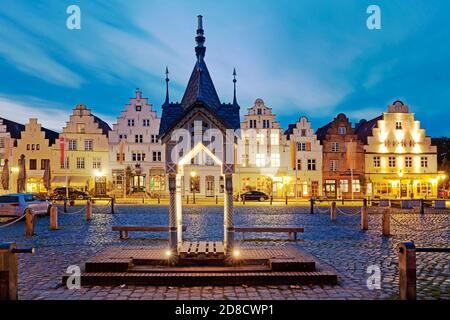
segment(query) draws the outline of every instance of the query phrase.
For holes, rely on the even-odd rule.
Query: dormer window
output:
[[[401,121],[397,121],[396,124],[396,130],[402,130],[402,122]]]
[[[343,135],[347,134],[346,133],[346,127],[341,126],[341,127],[338,128],[338,134]]]
[[[142,106],[140,105],[136,105],[135,108],[137,112],[140,112],[142,110]]]

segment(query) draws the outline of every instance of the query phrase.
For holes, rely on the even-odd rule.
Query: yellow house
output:
[[[38,122],[36,118],[31,118],[21,133],[19,138],[16,140],[16,144],[13,149],[13,160],[14,158],[13,168],[18,166],[18,161],[23,154],[25,158],[26,177],[25,191],[35,193],[46,193],[48,190],[44,187],[43,178],[45,167],[45,160],[50,160],[50,168],[53,163],[50,159],[52,158],[51,145],[54,144],[58,136],[58,133],[44,128]],[[13,178],[11,182],[13,191],[17,189],[17,179]]]
[[[87,108],[84,104],[78,104],[73,111],[73,113],[52,148],[52,159],[54,164],[52,168],[52,187],[63,186],[70,186],[90,193],[94,195],[105,195],[107,191],[107,177],[109,170],[109,151],[108,136],[110,129],[109,125],[105,122],[91,113],[91,110]],[[65,161],[61,161],[63,149]]]
[[[414,120],[414,113],[409,112],[409,107],[400,101],[395,101],[382,116],[369,121],[360,123],[357,130],[360,139],[366,142],[365,151],[365,177],[368,196],[378,198],[435,198],[440,177],[437,166],[437,148],[431,145],[431,138],[426,136],[425,130],[420,127],[420,121]]]

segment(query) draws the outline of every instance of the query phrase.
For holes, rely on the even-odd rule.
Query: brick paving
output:
[[[359,230],[359,216],[338,214],[337,222],[331,222],[327,213],[310,215],[308,207],[294,207],[276,208],[251,206],[235,208],[235,225],[270,226],[296,225],[305,227],[305,232],[299,238],[297,245],[337,271],[340,282],[335,286],[299,286],[294,284],[279,286],[224,286],[184,287],[148,286],[83,287],[78,290],[70,290],[61,284],[61,278],[68,266],[73,265],[83,266],[86,260],[111,246],[162,246],[166,244],[166,234],[144,233],[131,234],[130,240],[120,240],[117,232],[111,232],[112,225],[122,224],[165,225],[168,219],[166,206],[117,206],[117,214],[111,215],[106,207],[96,206],[94,210],[94,221],[85,222],[83,213],[59,215],[60,230],[49,231],[49,217],[39,218],[35,228],[36,235],[25,239],[23,221],[0,230],[0,241],[15,241],[20,246],[35,246],[36,255],[20,255],[19,276],[19,298],[24,299],[93,299],[98,300],[195,299],[255,300],[266,299],[280,300],[294,299],[397,299],[398,279],[396,245],[402,241],[414,240],[418,247],[449,247],[449,229],[431,230],[450,224],[450,214],[428,214],[423,217],[417,214],[395,214],[391,229],[392,236],[388,238],[381,237],[381,214],[374,214],[369,217],[369,230],[365,232]],[[417,253],[418,299],[450,299],[449,254]],[[184,235],[187,240],[221,240],[223,233],[223,207],[209,206],[205,208],[197,207],[185,207],[183,220],[188,229]],[[279,240],[288,238],[284,234],[249,234],[245,237],[255,237],[250,241],[241,242],[240,245],[254,247],[263,246],[283,247],[291,243]],[[380,290],[369,290],[366,284],[369,274],[365,272],[370,265],[378,265],[381,269],[382,282]],[[358,207],[339,207],[348,214],[357,213]],[[399,225],[398,222],[414,229],[427,231],[414,231]],[[81,208],[76,207],[69,209],[74,212]]]

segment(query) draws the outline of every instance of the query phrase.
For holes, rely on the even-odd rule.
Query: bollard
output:
[[[288,205],[288,197],[286,194],[285,199],[285,204]]]
[[[116,199],[115,201],[115,196],[111,198],[111,214],[114,214],[115,212],[115,203]]]
[[[245,202],[246,198],[244,194],[242,197],[242,202],[244,206],[245,204]]]
[[[64,213],[67,213],[68,212],[67,207],[67,198],[64,198]]]
[[[382,219],[382,235],[385,236],[390,236],[390,214],[389,209],[386,208],[383,212]]]
[[[196,204],[196,195],[195,197],[196,193],[194,191],[193,196],[193,204]]]
[[[364,230],[368,230],[368,209],[367,205],[363,205],[363,207],[361,209],[361,229]],[[366,204],[367,202],[365,201],[364,203]]]
[[[157,198],[158,202],[158,206],[160,203],[160,195],[159,193]]]
[[[312,198],[310,198],[310,214],[314,214],[314,199]]]
[[[344,204],[344,200],[343,196],[341,200],[342,204],[343,206]]]
[[[189,195],[186,195],[186,204],[189,204]]]
[[[331,216],[331,221],[336,221],[337,215],[337,206],[335,201],[334,200],[331,204],[331,208],[330,212]]]
[[[25,235],[28,236],[33,236],[34,234],[34,215],[31,209],[27,208],[25,211],[25,228],[26,226]]]
[[[420,200],[421,206],[421,207],[420,211],[421,209],[420,213],[423,215],[425,213],[424,206],[424,200],[422,199]]]
[[[416,250],[414,242],[405,242],[398,245],[399,281],[399,298],[402,300],[416,300]]]
[[[272,205],[273,201],[273,195],[271,195],[270,198],[270,205]]]
[[[218,204],[218,197],[216,194],[215,199],[215,203]]]
[[[56,206],[52,205],[50,207],[50,230],[57,230],[58,228],[58,209]]]
[[[92,220],[92,203],[89,199],[86,204],[86,221],[88,221]]]
[[[142,200],[142,204],[145,204],[145,200],[143,195]]]

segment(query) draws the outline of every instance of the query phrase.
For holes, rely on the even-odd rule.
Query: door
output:
[[[95,177],[95,195],[97,196],[101,196],[106,195],[106,177],[102,176],[103,177]]]
[[[134,176],[133,177],[133,192],[141,192],[145,191],[145,176],[143,175],[136,175]]]
[[[214,180],[214,176],[206,176],[206,196],[209,197],[214,197],[215,193],[215,187]]]
[[[400,193],[401,198],[407,198],[408,196],[408,185],[403,183],[402,182],[400,191],[401,195]]]

